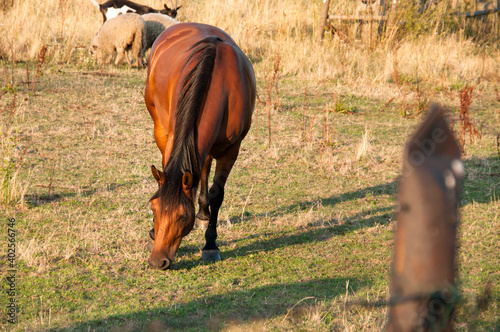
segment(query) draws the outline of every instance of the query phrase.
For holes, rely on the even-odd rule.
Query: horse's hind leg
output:
[[[200,183],[201,183],[199,199],[198,200],[199,206],[199,210],[196,217],[197,219],[197,226],[203,229],[207,228],[210,217],[209,205],[208,192],[208,178],[209,178],[212,161],[212,156],[207,156],[201,175]]]
[[[217,234],[217,223],[219,210],[224,198],[224,187],[230,172],[237,158],[239,150],[239,144],[231,149],[225,156],[217,160],[213,183],[208,194],[210,209],[210,216],[208,226],[205,235],[206,243],[202,251],[202,260],[207,261],[215,261],[220,260],[220,252],[216,244]]]

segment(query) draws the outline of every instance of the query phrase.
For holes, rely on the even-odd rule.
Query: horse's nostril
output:
[[[153,260],[149,259],[148,262],[149,266],[154,269],[157,269],[166,270],[170,268],[170,261],[169,259],[157,260]]]
[[[168,259],[163,261],[163,265],[159,268],[162,270],[165,270],[170,268],[170,263]]]

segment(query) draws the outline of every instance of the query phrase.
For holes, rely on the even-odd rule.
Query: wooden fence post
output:
[[[464,174],[463,165],[460,159],[460,149],[445,118],[445,110],[441,107],[434,105],[423,123],[407,144],[403,161],[403,170],[398,193],[399,208],[397,220],[391,290],[389,321],[385,332],[440,331],[452,331],[451,320],[453,309],[459,299],[455,278],[456,268],[456,237],[458,222],[458,209],[460,181]]]
[[[323,0],[323,4],[321,13],[320,15],[318,28],[317,35],[317,41],[320,42],[323,38],[324,32],[328,17],[329,6],[331,0]]]

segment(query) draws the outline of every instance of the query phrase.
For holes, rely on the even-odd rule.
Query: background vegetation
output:
[[[184,0],[177,19],[213,24],[229,32],[252,61],[258,81],[258,101],[253,124],[228,185],[220,217],[221,262],[206,265],[200,262],[203,232],[195,230],[183,241],[172,271],[162,272],[147,269],[146,238],[152,223],[147,202],[157,186],[149,171],[149,164],[160,165],[160,155],[152,137],[152,123],[143,104],[145,70],[97,66],[87,50],[103,19],[88,0],[30,1],[0,1],[0,217],[2,221],[2,271],[6,271],[7,218],[16,218],[19,322],[15,327],[5,322],[6,283],[1,283],[1,327],[10,330],[215,330],[382,330],[388,308],[359,306],[360,302],[387,299],[393,241],[395,196],[404,142],[420,121],[429,101],[444,103],[450,110],[450,120],[458,135],[464,135],[466,175],[463,185],[458,260],[459,287],[463,297],[453,320],[458,331],[491,331],[499,328],[499,185],[500,56],[496,20],[471,21],[450,14],[445,0],[425,16],[417,15],[413,6],[404,3],[391,13],[391,23],[378,34],[378,26],[334,25],[336,33],[327,33],[322,43],[315,42],[321,1]],[[342,0],[332,2],[331,13],[352,13],[352,3]],[[473,127],[463,128],[458,115],[465,101]],[[144,4],[160,9],[161,0],[142,0]],[[461,8],[469,11],[471,4],[463,2]]]

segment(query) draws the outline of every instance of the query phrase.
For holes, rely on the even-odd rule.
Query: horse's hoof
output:
[[[211,262],[219,261],[221,260],[219,248],[214,250],[202,250],[202,261]]]
[[[196,219],[196,224],[197,228],[199,228],[203,230],[206,230],[208,228],[209,220],[207,219],[200,219],[198,216]]]
[[[148,236],[148,240],[147,249],[149,252],[152,252],[154,245],[154,240],[152,239]]]

